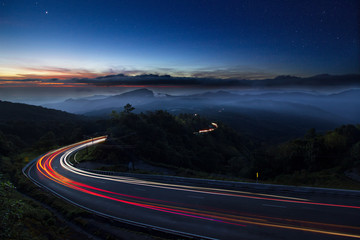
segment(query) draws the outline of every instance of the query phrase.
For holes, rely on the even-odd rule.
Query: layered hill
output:
[[[39,106],[35,106],[26,104],[18,103],[14,103],[0,100],[0,121],[20,120],[45,121],[50,121],[54,120],[58,121],[67,120],[72,120],[79,119],[79,116],[62,111],[51,109],[46,108]]]

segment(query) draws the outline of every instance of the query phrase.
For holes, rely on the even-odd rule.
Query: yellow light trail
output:
[[[52,167],[52,163],[56,157],[60,156],[60,163],[63,168],[76,174],[92,178],[137,185],[181,191],[189,191],[203,194],[222,195],[234,197],[266,200],[273,201],[286,202],[296,204],[311,204],[329,207],[334,207],[351,208],[358,211],[360,207],[334,204],[312,202],[306,199],[297,198],[267,194],[254,193],[242,191],[229,190],[216,188],[209,188],[162,183],[150,181],[146,181],[128,177],[115,176],[111,176],[89,172],[73,167],[67,160],[70,155],[82,148],[106,141],[106,136],[87,140],[52,151],[42,157],[37,161],[36,166],[39,172],[47,178],[62,185],[87,194],[130,205],[167,213],[174,214],[211,221],[241,226],[252,225],[302,231],[323,234],[346,237],[356,238],[360,238],[360,234],[351,231],[360,232],[360,227],[339,225],[292,219],[287,219],[255,215],[251,215],[244,213],[230,213],[225,210],[218,209],[215,211],[190,207],[177,206],[179,203],[128,195],[99,188],[69,179],[55,171]]]

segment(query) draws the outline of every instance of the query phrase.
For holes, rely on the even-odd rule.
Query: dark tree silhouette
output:
[[[123,112],[126,113],[130,113],[134,110],[136,109],[130,104],[128,102],[124,107],[124,108]]]

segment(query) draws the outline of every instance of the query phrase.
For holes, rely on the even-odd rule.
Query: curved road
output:
[[[81,170],[74,167],[67,160],[69,156],[82,148],[105,141],[107,137],[103,136],[74,144],[50,152],[42,156],[24,168],[24,172],[33,182],[66,200],[95,213],[130,223],[150,227],[184,236],[188,236],[209,239],[356,239],[360,239],[360,198],[328,196],[328,197],[289,194],[283,195],[238,191],[227,189],[220,189],[147,181],[129,177],[102,175]]]

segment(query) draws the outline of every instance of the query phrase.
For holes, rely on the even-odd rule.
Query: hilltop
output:
[[[23,120],[30,121],[28,120],[35,121],[54,121],[71,120],[75,120],[80,118],[79,116],[62,111],[51,109],[46,108],[39,106],[35,106],[26,104],[18,103],[14,103],[0,100],[0,121],[6,121]]]

